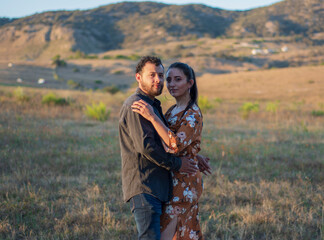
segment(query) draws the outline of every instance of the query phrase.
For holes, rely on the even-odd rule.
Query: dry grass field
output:
[[[222,75],[200,74],[198,81],[201,108],[204,113],[204,124],[201,153],[210,157],[214,174],[204,177],[204,190],[200,205],[200,217],[205,239],[269,239],[284,240],[324,239],[324,66],[310,66],[306,67],[250,71]],[[0,239],[136,239],[136,227],[128,205],[122,202],[119,143],[118,138],[118,111],[123,101],[133,90],[119,92],[115,94],[104,93],[100,91],[86,91],[9,86],[1,85],[0,93]],[[104,121],[97,121],[86,116],[87,107],[100,102],[104,103],[104,108],[109,110]],[[165,111],[172,103],[171,98],[166,92],[160,96]],[[54,94],[54,101],[47,100],[50,93]]]

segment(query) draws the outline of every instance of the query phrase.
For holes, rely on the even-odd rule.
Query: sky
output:
[[[120,0],[53,0],[0,0],[0,17],[18,18],[48,11],[63,10],[79,10],[92,9],[101,6],[115,3],[124,1]],[[159,1],[149,0],[152,2],[160,2],[170,4],[186,4],[195,3],[202,4],[213,7],[220,8],[228,10],[246,10],[258,7],[267,6],[282,0],[220,0],[216,1],[206,0],[158,0]],[[144,0],[127,0],[134,2],[141,2]]]

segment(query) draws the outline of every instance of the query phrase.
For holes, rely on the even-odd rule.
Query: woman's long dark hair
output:
[[[187,64],[180,62],[176,62],[172,64],[171,64],[168,69],[167,71],[168,71],[172,68],[176,68],[182,70],[184,74],[187,78],[187,82],[189,82],[192,78],[194,82],[191,88],[190,89],[190,100],[186,108],[183,113],[183,114],[194,104],[198,105],[198,92],[195,74],[194,70]]]

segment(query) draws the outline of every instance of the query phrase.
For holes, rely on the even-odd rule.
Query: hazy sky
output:
[[[80,9],[78,10],[91,9],[100,6],[119,2],[123,2],[120,0],[0,0],[0,17],[21,17],[52,10],[73,10]],[[204,0],[166,0],[156,1],[150,0],[153,2],[161,2],[171,4],[178,4],[197,3],[204,4],[209,6],[214,7],[230,10],[245,10],[262,6],[266,6],[281,1],[279,0],[220,0],[216,1]],[[135,2],[142,2],[142,0],[129,0]]]

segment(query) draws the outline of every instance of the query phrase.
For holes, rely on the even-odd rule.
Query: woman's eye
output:
[[[166,80],[169,84],[171,82],[171,78],[167,78]]]

